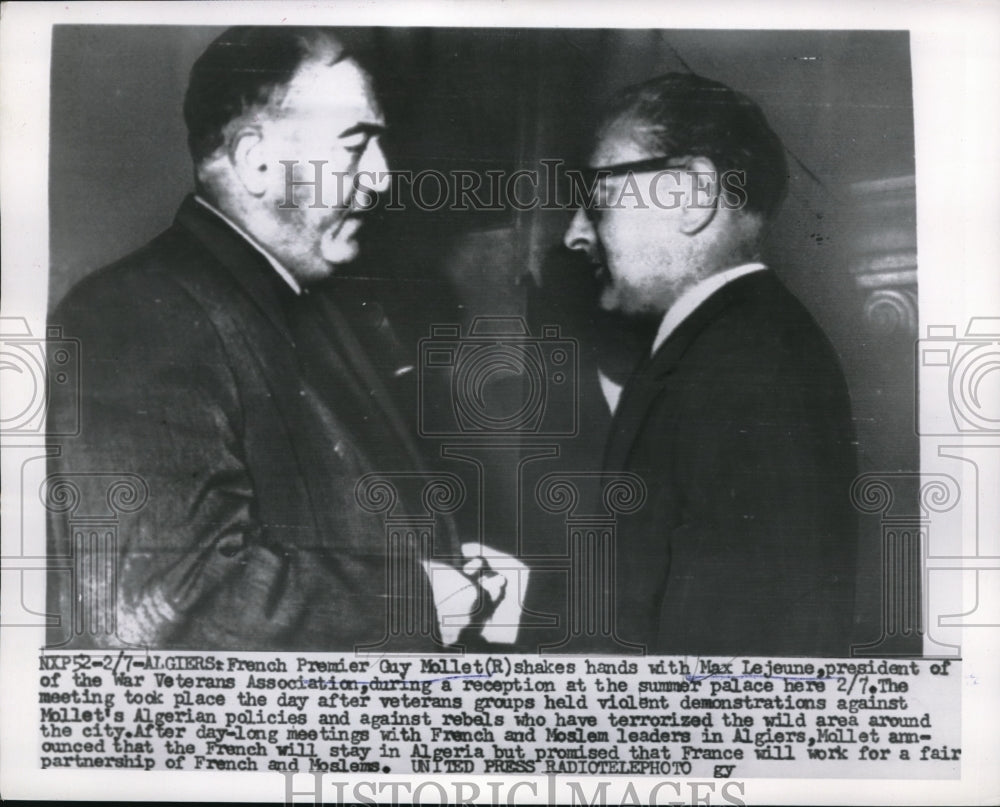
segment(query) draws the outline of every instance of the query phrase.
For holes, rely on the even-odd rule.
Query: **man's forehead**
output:
[[[279,107],[287,113],[324,116],[348,122],[361,122],[384,126],[384,116],[375,94],[370,75],[355,61],[349,57],[333,63],[315,60],[306,61],[299,69],[289,84]]]
[[[597,167],[637,161],[660,155],[651,151],[647,145],[648,135],[643,124],[634,118],[622,117],[608,122],[599,130],[590,158],[590,167]]]

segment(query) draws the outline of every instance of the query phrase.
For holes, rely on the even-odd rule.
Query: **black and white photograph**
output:
[[[825,18],[793,26],[772,9],[759,20],[660,15],[639,3],[619,22],[599,12],[533,15],[485,2],[482,17],[444,2],[392,16],[334,4],[315,11],[236,3],[122,5],[93,4],[51,13],[29,3],[1,24],[45,42],[46,64],[18,86],[37,93],[35,147],[19,184],[14,81],[4,79],[4,214],[4,676],[27,696],[3,721],[6,746],[16,718],[38,781],[15,775],[19,799],[79,776],[86,799],[118,777],[123,797],[156,797],[152,782],[185,782],[176,797],[195,799],[194,770],[226,799],[497,803],[484,777],[503,779],[507,803],[750,803],[814,800],[808,779],[838,780],[836,793],[852,804],[899,780],[926,779],[935,803],[974,803],[1000,788],[978,761],[990,748],[970,727],[968,697],[996,704],[996,665],[981,665],[1000,620],[996,502],[1000,306],[995,281],[997,192],[996,91],[998,14],[973,3],[937,28],[917,15]],[[977,18],[983,24],[964,54],[952,53]]]
[[[412,621],[395,641],[446,647],[433,584],[479,587],[482,574],[500,575],[493,594],[529,607],[512,645],[616,653],[838,656],[890,626],[920,654],[918,623],[881,626],[878,601],[855,597],[880,581],[858,578],[863,537],[850,486],[863,470],[919,470],[911,412],[917,286],[911,82],[906,32],[799,32],[232,28],[78,27],[53,30],[50,325],[80,346],[79,385],[54,386],[49,433],[66,436],[50,465],[51,559],[49,612],[73,615],[53,630],[53,646],[350,650],[382,640],[389,619]],[[81,516],[98,514],[116,483],[125,500],[113,545],[73,528]],[[609,516],[616,529],[567,531],[544,507],[569,488],[577,499],[565,515]],[[392,544],[383,522],[431,517],[434,540],[421,547]],[[452,512],[429,513],[420,497],[427,484],[464,501]],[[636,500],[620,518],[587,488],[588,480]],[[516,556],[528,575],[492,569],[493,549]],[[365,506],[391,488],[399,502],[382,513]],[[410,569],[412,561],[447,565],[455,575]],[[486,621],[493,603],[480,587],[476,620]],[[97,203],[91,191],[103,175],[110,191]]]

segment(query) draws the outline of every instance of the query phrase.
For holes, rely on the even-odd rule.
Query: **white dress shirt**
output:
[[[745,275],[768,269],[763,263],[753,262],[740,265],[709,276],[690,288],[677,299],[664,315],[650,350],[652,356],[672,333],[704,302],[715,293],[730,283]],[[609,378],[599,370],[599,380],[602,391],[612,414],[616,411],[623,387]]]

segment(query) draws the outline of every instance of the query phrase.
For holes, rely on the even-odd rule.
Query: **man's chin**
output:
[[[620,308],[620,301],[613,287],[606,286],[600,293],[598,300],[598,306],[601,311],[611,314],[617,313]]]
[[[300,263],[299,270],[295,274],[297,281],[303,286],[310,286],[314,284],[321,283],[337,274],[341,268],[352,262],[357,255],[357,251],[352,254],[342,251],[328,253],[324,251],[321,255],[310,260],[307,267]]]
[[[349,241],[339,242],[333,244],[325,245],[322,251],[322,257],[324,261],[330,268],[330,273],[335,272],[338,266],[350,263],[357,259],[360,251],[357,241],[353,237]]]
[[[624,295],[615,286],[606,286],[599,298],[599,308],[606,314],[612,317],[628,317],[636,315],[639,311],[638,307]]]

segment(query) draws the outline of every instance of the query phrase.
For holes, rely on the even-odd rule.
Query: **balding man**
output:
[[[100,474],[132,475],[148,488],[148,503],[122,520],[115,547],[74,538],[64,512],[53,506],[51,554],[75,559],[76,573],[51,587],[50,609],[64,618],[49,640],[83,647],[125,643],[167,648],[197,648],[350,650],[385,636],[389,612],[421,624],[393,648],[438,646],[424,571],[393,567],[397,585],[389,585],[385,525],[355,502],[355,486],[368,472],[419,470],[414,444],[375,366],[321,284],[355,256],[366,210],[389,180],[380,140],[386,124],[368,75],[334,35],[318,29],[234,28],[212,43],[193,66],[184,107],[196,177],[195,193],[184,200],[172,227],[139,251],[81,281],[50,319],[81,342],[84,366],[80,436],[66,440],[49,485],[65,477],[81,491],[84,512],[101,507]],[[77,401],[55,398],[49,414],[55,424],[70,416]],[[111,620],[83,624],[96,603],[116,610]],[[442,552],[460,557],[451,533]]]
[[[646,356],[622,390],[606,377],[601,380],[614,417],[605,457],[605,470],[637,472],[649,488],[646,506],[619,526],[617,552],[616,618],[620,637],[645,646],[649,652],[675,654],[848,655],[850,649],[857,536],[849,494],[856,461],[849,396],[836,354],[810,314],[759,259],[761,243],[781,204],[787,176],[783,147],[755,103],[722,84],[690,74],[668,74],[623,91],[598,127],[589,163],[595,179],[589,206],[577,212],[564,238],[567,247],[585,252],[604,282],[599,303],[607,311],[659,322]]]

